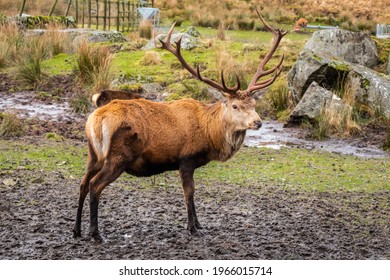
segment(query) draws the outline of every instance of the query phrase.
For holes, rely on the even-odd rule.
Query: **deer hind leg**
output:
[[[187,229],[192,233],[190,234],[195,234],[197,233],[197,229],[202,229],[197,217],[195,208],[194,199],[195,184],[193,179],[194,169],[192,168],[187,168],[183,166],[180,169],[180,174],[182,182],[184,197],[186,205],[188,217],[188,224]]]
[[[89,190],[89,185],[90,181],[99,171],[102,168],[103,164],[102,162],[98,162],[97,159],[96,155],[93,150],[91,146],[89,146],[89,149],[88,154],[89,152],[88,160],[87,169],[85,174],[81,182],[80,187],[79,195],[78,206],[75,225],[73,231],[74,237],[80,237],[81,235],[81,221],[84,202],[87,194],[88,194]]]
[[[119,160],[114,160],[106,159],[103,166],[99,172],[94,176],[90,182],[89,186],[90,198],[90,236],[95,239],[95,241],[101,242],[103,240],[99,234],[98,225],[98,206],[101,193],[105,187],[114,181],[123,173],[125,169],[125,165]]]

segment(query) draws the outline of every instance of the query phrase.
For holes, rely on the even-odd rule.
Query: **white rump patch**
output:
[[[103,157],[102,147],[100,141],[100,139],[97,139],[93,126],[90,126],[90,134],[92,142],[92,145],[96,154],[99,160],[100,159]]]
[[[109,126],[105,124],[104,120],[102,123],[102,154],[105,159],[107,155],[109,150],[110,144],[111,134],[110,136]]]

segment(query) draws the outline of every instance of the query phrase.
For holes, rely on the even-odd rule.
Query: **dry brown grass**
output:
[[[144,56],[140,62],[140,65],[147,66],[154,65],[158,65],[162,63],[163,63],[163,61],[159,53],[155,51],[147,51]]]
[[[93,46],[89,44],[87,40],[81,40],[78,45],[76,49],[76,57],[77,65],[76,72],[80,81],[85,84],[91,86],[95,92],[102,89],[108,88],[111,82],[111,78],[110,71],[112,59],[112,55],[110,52],[108,47],[102,46]]]
[[[376,1],[357,0],[353,1],[341,0],[330,0],[326,1],[318,0],[310,0],[306,1],[296,0],[283,1],[279,0],[261,0],[255,1],[223,0],[219,2],[202,0],[195,1],[185,0],[164,0],[166,1],[156,2],[156,6],[160,8],[171,18],[178,16],[186,17],[191,20],[194,24],[217,28],[222,20],[225,24],[226,28],[232,28],[245,27],[239,29],[245,29],[250,26],[250,21],[257,19],[255,8],[260,9],[265,17],[280,23],[291,24],[300,17],[304,17],[308,19],[309,23],[323,22],[331,24],[343,24],[350,29],[371,29],[375,23],[390,23],[390,13],[386,12],[390,4],[388,0]],[[185,7],[186,13],[184,14],[180,7]]]
[[[45,44],[47,49],[48,49],[48,53],[50,56],[54,56],[61,53],[67,53],[71,51],[72,49],[72,41],[71,37],[68,33],[59,31],[62,30],[61,25],[53,24],[48,26],[48,31],[45,32],[42,36],[42,40]]]
[[[223,73],[225,80],[229,86],[234,86],[237,82],[237,76],[241,83],[241,88],[246,88],[248,85],[248,76],[256,72],[257,62],[253,61],[244,57],[242,61],[239,61],[233,57],[233,55],[227,51],[225,45],[221,44],[217,44],[214,46],[215,52],[215,61],[217,76],[219,77],[221,73]]]
[[[333,92],[337,95],[341,96],[342,103],[333,99],[327,102],[323,108],[321,114],[313,131],[313,137],[320,139],[323,139],[331,135],[336,135],[340,137],[348,137],[357,134],[361,129],[360,127],[354,119],[353,111],[357,105],[355,99],[355,94],[352,89],[348,82],[344,86],[341,94],[338,92]]]
[[[51,8],[55,0],[50,1],[48,0],[35,0],[33,1],[26,1],[24,12],[31,15],[48,15]],[[22,2],[21,0],[0,0],[0,10],[4,14],[9,16],[13,16],[18,14],[20,10]],[[57,4],[53,14],[56,15],[64,15],[66,10],[67,4],[68,1],[64,1],[60,0]]]
[[[139,31],[139,36],[142,38],[150,39],[154,37],[155,34],[152,22],[148,20],[143,20],[140,22]]]
[[[0,67],[8,66],[14,64],[18,59],[20,51],[24,45],[25,38],[23,33],[19,32],[19,29],[16,24],[8,24],[0,26]]]

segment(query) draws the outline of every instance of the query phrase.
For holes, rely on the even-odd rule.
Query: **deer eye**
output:
[[[238,109],[237,105],[232,105],[233,110],[234,109]]]

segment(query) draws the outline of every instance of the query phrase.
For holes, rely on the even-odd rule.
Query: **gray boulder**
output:
[[[198,30],[195,29],[195,27],[191,26],[189,27],[185,30],[184,29],[181,33],[187,34],[194,37],[198,37],[197,38],[201,36],[201,35]]]
[[[381,114],[387,117],[390,117],[390,77],[383,74],[378,73],[366,67],[359,65],[351,65],[348,75],[346,80],[351,87],[352,92],[354,92],[355,98],[359,103],[366,105],[374,112]]]
[[[371,68],[378,64],[378,51],[375,43],[368,34],[361,32],[355,32],[338,29],[331,29],[327,30],[323,30],[315,32],[305,45],[304,49],[312,51],[315,53],[326,53],[334,57],[337,57],[348,62],[365,66]]]
[[[327,103],[328,105],[330,100],[332,102],[332,106],[346,106],[342,100],[330,91],[320,86],[316,82],[312,82],[295,108],[291,114],[289,120],[286,122],[290,124],[299,123],[304,119],[313,120],[320,116],[321,112]]]
[[[191,50],[197,47],[203,46],[203,42],[201,41],[199,32],[193,27],[189,27],[188,29],[183,32],[174,34],[172,34],[171,39],[171,43],[173,44],[178,41],[181,36],[181,49],[186,50]],[[154,48],[158,48],[160,45],[160,41],[158,40],[162,40],[164,41],[167,35],[168,34],[161,34],[150,40],[147,45],[142,48],[144,50],[150,50]]]
[[[71,28],[67,29],[62,29],[57,31],[64,34],[68,34],[73,41],[76,45],[81,39],[87,39],[90,43],[105,42],[124,42],[127,40],[123,36],[121,32],[115,31],[100,31],[92,29],[83,29]],[[47,32],[51,32],[50,30],[44,29],[34,29],[26,31],[28,36],[36,36],[41,35]]]
[[[303,50],[299,55],[298,59],[287,75],[288,87],[292,94],[296,102],[298,102],[311,84],[314,81],[321,86],[328,88],[332,88],[340,75],[349,71],[350,63],[337,59],[325,53],[317,54],[308,50]]]
[[[349,84],[355,95],[355,100],[362,104],[367,106],[375,112],[379,112],[390,118],[390,80],[389,76],[378,73],[369,68],[360,65],[352,64],[332,56],[327,53],[315,53],[308,50],[304,50],[300,54],[296,63],[288,73],[288,86],[294,97],[297,102],[299,101],[312,83],[315,82],[324,88],[333,89],[344,87]]]

